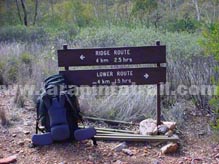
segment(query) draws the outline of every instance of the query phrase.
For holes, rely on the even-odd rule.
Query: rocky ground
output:
[[[6,114],[10,121],[7,126],[0,126],[0,159],[11,156],[16,157],[16,163],[21,164],[77,164],[90,164],[99,163],[112,164],[110,163],[119,164],[162,164],[194,164],[198,163],[203,164],[219,164],[219,147],[218,136],[212,134],[208,126],[209,117],[200,115],[198,112],[197,114],[193,108],[186,113],[186,121],[183,126],[179,129],[180,135],[180,147],[177,152],[169,155],[162,155],[160,149],[164,144],[158,143],[127,143],[127,148],[132,154],[122,151],[117,152],[112,149],[121,142],[98,142],[98,146],[94,147],[91,141],[77,142],[73,143],[59,143],[48,146],[32,148],[28,147],[31,142],[31,136],[35,131],[35,110],[31,102],[27,101],[26,100],[24,108],[17,108],[12,105],[14,98],[11,96],[6,96],[0,95],[0,110],[6,110]]]

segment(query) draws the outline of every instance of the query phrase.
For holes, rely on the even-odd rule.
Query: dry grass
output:
[[[18,108],[23,108],[25,104],[25,95],[22,95],[20,91],[20,89],[21,88],[17,87],[17,90],[15,95],[14,102]]]
[[[152,86],[140,86],[138,90],[136,90],[134,86],[130,86],[128,87],[120,87],[116,93],[112,93],[109,95],[100,97],[92,96],[86,95],[88,96],[80,96],[81,100],[82,111],[85,113],[89,113],[89,114],[101,117],[114,119],[121,120],[128,120],[126,121],[134,120],[138,120],[139,118],[154,117],[156,113],[156,96],[150,95],[151,91],[153,94],[155,88]]]
[[[56,44],[60,46],[51,46],[51,44],[41,45],[34,43],[0,43],[0,55],[1,61],[5,62],[3,73],[4,83],[10,83],[15,82],[21,84],[31,84],[36,85],[36,90],[40,89],[43,79],[47,76],[58,72],[56,54],[56,50],[61,48],[61,46],[64,42],[63,40]],[[111,118],[121,120],[137,120],[144,117],[155,117],[156,113],[156,95],[152,96],[147,93],[152,92],[156,93],[153,86],[141,86],[138,92],[133,89],[129,89],[129,93],[122,88],[118,89],[117,94],[112,94],[105,96],[87,95],[80,95],[83,112],[89,114],[107,118]],[[171,90],[175,90],[179,84],[184,84],[188,86],[192,84],[211,84],[210,78],[214,73],[213,69],[215,65],[212,59],[196,56],[193,58],[184,58],[176,54],[168,54],[168,64],[167,81],[170,82],[170,86]],[[170,111],[170,112],[164,112],[164,117],[169,118],[167,113],[171,113],[171,117],[177,120],[177,118],[182,116],[183,111],[180,104],[175,103],[182,99],[191,100],[195,103],[197,107],[205,109],[209,106],[207,101],[212,97],[203,95],[191,96],[169,96],[165,95],[162,99],[166,109]],[[12,58],[18,58],[25,53],[32,54],[31,74],[27,76],[28,73],[26,67],[27,65],[19,63],[17,72],[16,81],[11,81],[8,75],[9,70],[11,67],[7,61]],[[17,95],[16,102],[22,106],[24,97]],[[178,110],[179,113],[171,112],[178,108],[179,105],[182,110]]]
[[[3,108],[0,108],[0,116],[1,124],[2,126],[6,126],[8,123],[9,122],[6,116],[6,114]]]

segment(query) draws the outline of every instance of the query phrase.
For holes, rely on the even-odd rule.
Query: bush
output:
[[[167,22],[167,26],[166,28],[170,31],[174,32],[177,31],[179,32],[184,31],[188,32],[193,33],[198,29],[201,27],[199,27],[201,24],[195,20],[188,17],[184,19],[178,19],[171,21]]]
[[[3,61],[4,65],[4,77],[6,80],[14,78],[9,78],[7,73],[11,68],[13,71],[15,76],[21,80],[16,79],[16,81],[8,80],[12,82],[26,82],[37,85],[37,89],[41,87],[40,84],[45,77],[57,72],[58,72],[56,56],[56,50],[61,48],[62,44],[68,42],[70,48],[97,47],[128,46],[135,46],[154,45],[156,40],[160,40],[162,45],[163,44],[167,46],[167,77],[171,88],[175,89],[178,85],[182,83],[186,85],[197,84],[209,84],[209,73],[212,72],[210,66],[214,66],[209,58],[203,58],[203,53],[201,47],[197,42],[200,38],[198,33],[158,31],[154,28],[137,27],[131,28],[125,26],[97,27],[96,28],[88,27],[83,29],[77,34],[78,27],[76,28],[74,33],[74,26],[69,25],[69,28],[65,27],[59,32],[60,37],[56,39],[57,33],[55,28],[49,32],[53,39],[57,40],[57,45],[50,42],[46,44],[32,43],[3,43],[0,47],[0,54],[6,54],[0,57],[7,56],[9,57]],[[127,95],[122,95],[122,90],[119,95],[100,96],[99,100],[95,96],[88,100],[91,109],[90,113],[96,114],[97,116],[127,120],[131,120],[136,119],[143,115],[144,116],[151,117],[155,116],[156,99],[154,96],[147,98],[146,97],[145,93],[136,94],[131,92]],[[194,100],[194,103],[200,108],[200,104],[204,106],[209,104],[205,103],[208,98],[198,96],[194,97],[190,96],[191,97],[173,97],[174,100],[167,104],[166,108],[170,108],[168,105],[174,106],[175,102],[181,99]],[[31,65],[31,76],[27,78],[27,66]],[[72,36],[66,39],[65,35],[67,36],[72,26]],[[23,102],[19,100],[18,102],[22,107]],[[19,72],[16,72],[14,68],[18,68]],[[165,99],[164,101],[169,101]]]
[[[6,116],[6,114],[4,110],[5,109],[0,109],[0,115],[1,125],[6,126],[4,125],[8,125],[9,122]]]
[[[3,74],[4,74],[3,79],[4,77],[4,82],[7,83],[13,83],[17,82],[18,73],[19,69],[19,60],[14,57],[11,57],[7,62],[6,67],[5,65],[5,70]]]
[[[0,85],[4,84],[3,83],[3,75],[5,64],[3,61],[0,61]]]
[[[32,57],[31,55],[27,53],[22,53],[18,58],[13,56],[11,56],[7,59],[2,60],[0,64],[0,82],[6,84],[10,84],[18,82],[21,79],[25,80],[29,78],[31,78],[30,77],[32,73]]]
[[[25,95],[22,95],[20,91],[20,89],[18,86],[15,97],[14,102],[18,108],[23,108],[25,104]]]
[[[205,50],[206,54],[214,57],[216,61],[219,62],[219,21],[218,23],[210,24],[203,32],[203,40],[200,40],[200,44],[202,45]],[[215,66],[215,70],[217,73],[217,75],[216,76],[212,75],[212,83],[216,85],[217,85],[216,95],[211,99],[210,103],[212,107],[214,110],[214,120],[212,126],[215,129],[219,130],[219,88],[218,67],[218,62],[217,65]]]
[[[0,28],[0,33],[1,39],[0,37],[0,42],[7,41],[11,42],[13,41],[30,42],[39,42],[44,43],[48,40],[48,36],[43,28],[39,27],[33,27],[15,26],[5,26]]]
[[[24,52],[26,53],[21,54],[20,57],[21,62],[27,65],[31,65],[32,61],[32,57],[31,54]]]

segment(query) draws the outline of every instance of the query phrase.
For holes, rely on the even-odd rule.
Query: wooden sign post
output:
[[[160,42],[158,41],[155,46],[128,47],[101,48],[83,49],[68,49],[67,45],[64,45],[62,50],[58,50],[58,66],[63,68],[64,66],[65,70],[59,72],[65,77],[67,84],[71,85],[82,86],[82,85],[93,86],[93,85],[98,86],[107,85],[105,86],[114,85],[157,85],[157,125],[161,124],[160,116],[161,114],[160,87],[160,83],[166,83],[166,67],[161,67],[161,63],[166,63],[166,46],[160,45]],[[123,68],[101,69],[107,65],[135,65],[137,64],[154,64],[154,67],[132,68]],[[73,70],[69,70],[69,67],[74,67],[77,66],[100,66],[100,69]]]

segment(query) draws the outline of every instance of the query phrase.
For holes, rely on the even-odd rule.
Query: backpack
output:
[[[36,107],[37,111],[36,130],[36,135],[33,135],[32,140],[33,144],[38,145],[47,145],[52,143],[55,141],[62,141],[70,139],[77,140],[92,139],[95,146],[96,142],[94,136],[96,134],[96,130],[92,127],[83,129],[78,128],[78,123],[80,122],[84,123],[81,115],[77,97],[68,93],[68,87],[65,83],[65,79],[60,75],[54,75],[44,80],[44,87],[42,90],[40,95],[37,100]],[[40,131],[44,134],[38,134],[38,131]],[[58,91],[55,94],[54,90]]]

